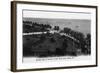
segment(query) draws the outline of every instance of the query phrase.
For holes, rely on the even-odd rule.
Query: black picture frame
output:
[[[97,28],[99,27],[97,26],[98,20],[98,7],[96,6],[85,5],[81,5],[67,4],[49,3],[36,2],[32,2],[20,1],[12,1],[11,4],[11,71],[15,72],[26,71],[31,71],[46,70],[61,69],[77,68],[92,67],[97,67],[98,63],[98,55],[97,57],[98,53],[97,45],[98,37],[97,38],[98,33]],[[95,55],[96,53],[95,57],[96,55],[95,60],[95,64],[91,65],[85,65],[75,66],[71,66],[57,67],[43,68],[37,68],[23,69],[17,69],[17,51],[18,53],[17,48],[17,4],[23,4],[34,5],[38,5],[51,6],[66,7],[70,7],[85,8],[90,8],[91,10],[91,8],[95,9],[95,14],[96,12],[95,16],[96,24],[95,22],[96,26],[95,24],[96,28],[95,27],[96,31],[95,29],[96,33],[95,37],[96,36],[95,42],[96,41],[95,45],[96,43],[96,49],[95,47],[96,52]]]

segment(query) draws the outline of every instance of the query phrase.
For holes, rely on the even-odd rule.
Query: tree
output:
[[[87,43],[90,47],[91,43],[91,35],[89,34],[87,34],[86,41],[87,39]]]
[[[69,34],[71,30],[70,28],[65,27],[64,29],[64,33]]]
[[[59,26],[54,26],[54,30],[58,30],[57,31],[59,30]]]
[[[86,41],[87,46],[86,44],[87,47],[87,54],[91,54],[91,35],[89,34],[87,34]]]
[[[46,27],[51,29],[52,27],[48,24],[47,23]]]

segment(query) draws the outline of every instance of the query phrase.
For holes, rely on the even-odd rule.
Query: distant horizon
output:
[[[91,20],[85,19],[56,19],[42,18],[23,18],[23,21],[29,21],[36,22],[42,24],[48,24],[52,26],[52,27],[57,26],[59,26],[61,30],[62,29],[65,27],[71,28],[72,30],[81,32],[85,35],[89,33],[90,35],[91,33]]]

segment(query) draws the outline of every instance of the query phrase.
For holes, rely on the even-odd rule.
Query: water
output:
[[[50,19],[46,18],[48,19],[44,18],[23,18],[24,21],[29,21],[36,22],[42,24],[50,24],[53,28],[55,26],[59,26],[61,30],[62,29],[66,27],[71,28],[73,30],[81,32],[85,35],[88,33],[91,33],[91,20],[87,20],[83,19],[84,20],[80,19]]]

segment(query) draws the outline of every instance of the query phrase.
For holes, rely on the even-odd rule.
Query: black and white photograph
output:
[[[38,59],[41,61],[42,61],[42,58],[45,58],[45,60],[48,60],[48,58],[54,59],[54,57],[58,58],[59,60],[59,57],[63,57],[67,59],[77,59],[77,58],[81,60],[90,59],[89,57],[91,54],[91,19],[88,19],[92,16],[91,15],[90,13],[82,12],[66,12],[44,11],[37,11],[23,10],[24,15],[23,18],[23,63],[26,59],[26,61],[30,61],[30,62],[35,60]],[[33,13],[38,12],[41,17],[41,15],[45,16],[43,18],[35,17],[34,16],[35,14]],[[65,14],[69,16],[73,16],[76,18],[63,18],[63,14]],[[86,16],[87,18],[85,19],[80,17],[80,20],[78,15],[82,16]],[[52,16],[52,18],[49,18],[49,16]],[[57,15],[57,13],[60,14],[61,15]],[[53,14],[55,14],[56,12],[56,15]],[[45,15],[46,13],[46,17]],[[58,17],[60,18],[57,18]],[[34,57],[34,60],[33,59]]]
[[[37,70],[58,69],[67,68],[89,67],[93,67],[97,66],[97,7],[95,6],[93,6],[78,5],[62,4],[47,3],[29,2],[18,2],[14,1],[16,2],[12,2],[12,27],[11,25],[12,33],[12,43],[11,54],[12,52],[11,59],[11,66],[13,71],[17,71]]]

